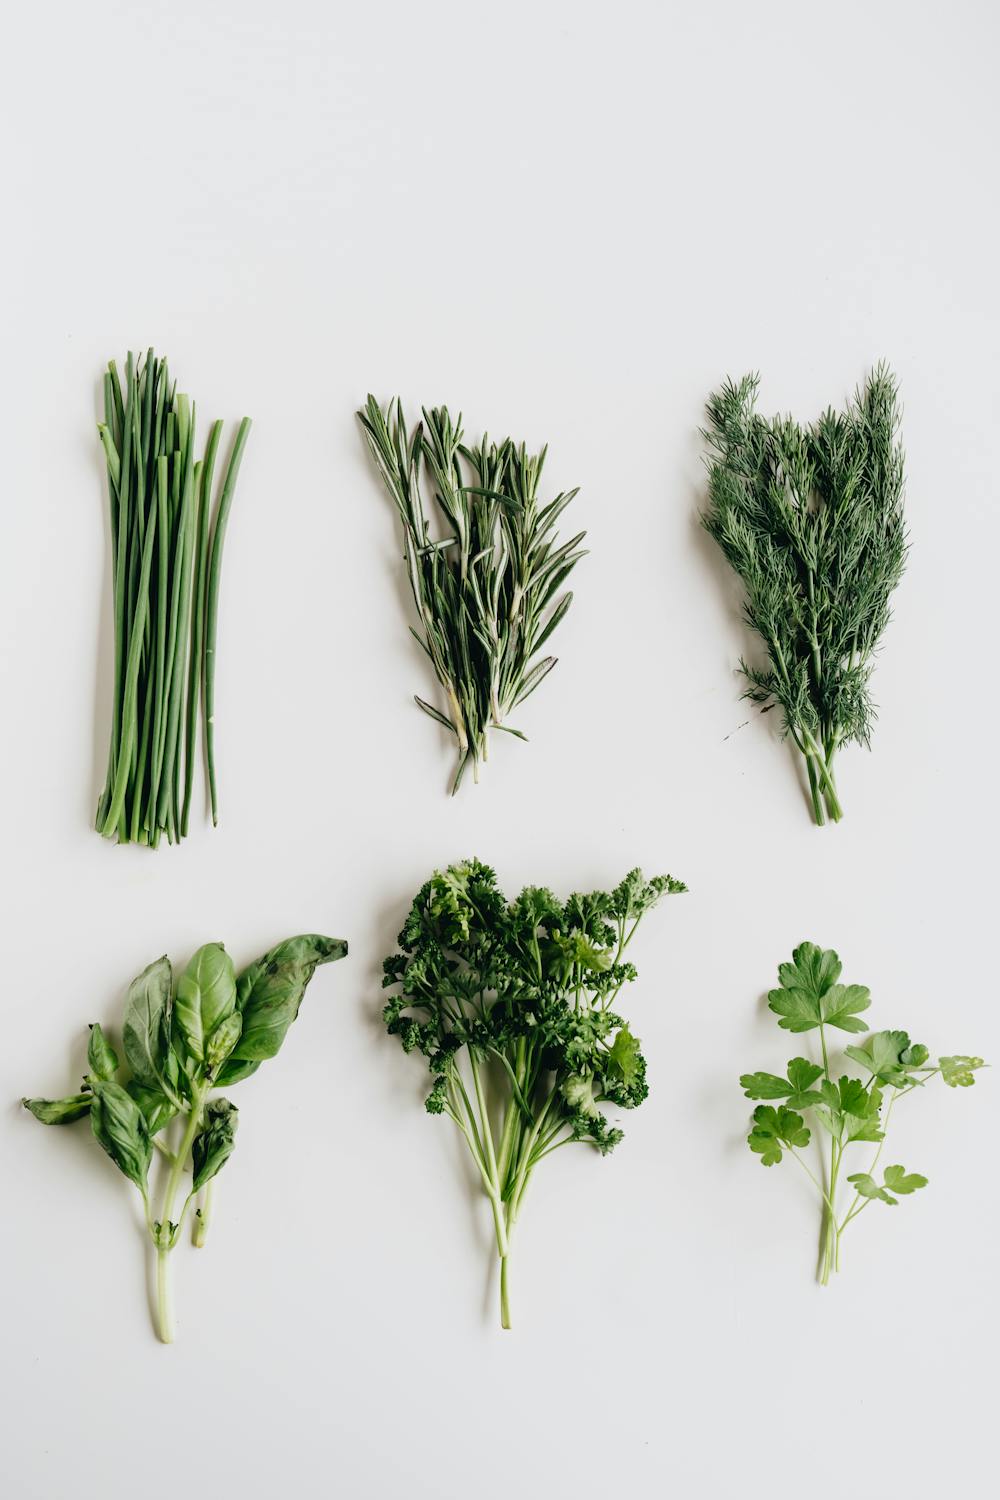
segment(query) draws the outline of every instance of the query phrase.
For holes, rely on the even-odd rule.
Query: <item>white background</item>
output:
[[[871,985],[876,1026],[904,1026],[935,1050],[1000,1055],[995,966],[997,418],[996,9],[990,4],[478,4],[92,3],[21,6],[5,42],[4,630],[4,1028],[0,1059],[5,1196],[3,1353],[6,1479],[18,1496],[315,1496],[771,1495],[807,1485],[812,1495],[983,1491],[996,1416],[997,1075],[959,1093],[937,1086],[900,1109],[888,1158],[930,1176],[928,1191],[851,1228],[840,1283],[823,1292],[812,1281],[818,1212],[794,1165],[765,1173],[747,1151],[740,1071],[779,1064],[795,1050],[762,1005],[777,965],[805,937],[840,949],[847,979]],[[423,1115],[424,1071],[381,1031],[379,971],[414,891],[436,865],[473,853],[495,865],[505,888],[605,886],[636,862],[691,884],[643,929],[629,1009],[649,1055],[651,1094],[613,1158],[563,1152],[534,1178],[513,1261],[514,1332],[499,1333],[487,1207],[471,1191],[450,1124]],[[739,594],[700,528],[702,402],[725,374],[761,369],[764,407],[808,417],[843,399],[880,356],[893,362],[904,397],[912,555],[874,682],[881,715],[873,751],[842,755],[843,826],[812,827],[791,753],[739,697]],[[103,362],[150,343],[166,353],[204,419],[255,417],[229,534],[221,613],[218,725],[223,825],[156,854],[104,845],[90,827],[107,748],[110,604],[104,482],[94,423]],[[367,392],[464,409],[468,429],[550,442],[550,486],[582,486],[567,519],[590,533],[553,674],[518,717],[532,743],[500,742],[483,784],[448,800],[449,746],[409,698],[434,688],[412,638],[393,514],[369,466],[352,413]],[[82,1071],[87,1021],[118,1023],[126,982],[153,957],[222,938],[241,965],[285,934],[313,928],[350,938],[350,960],[319,972],[281,1057],[235,1091],[242,1123],[208,1248],[176,1253],[178,1343],[153,1341],[136,1196],[81,1127],[43,1131],[17,1105],[20,1094],[67,1092]]]

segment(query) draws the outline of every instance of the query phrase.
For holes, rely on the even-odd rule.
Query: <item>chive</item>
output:
[[[212,539],[208,575],[205,630],[204,690],[204,707],[206,748],[213,826],[218,824],[217,783],[214,750],[214,698],[218,604],[223,545],[237,477],[251,423],[250,418],[244,417],[241,421],[224,480]]]
[[[212,426],[203,464],[196,466],[197,538],[193,609],[193,621],[189,670],[186,735],[185,784],[181,826],[182,837],[187,835],[197,744],[197,720],[200,705],[208,562],[211,510],[211,492],[215,461],[223,424],[219,419]]]
[[[241,424],[224,482],[214,532],[211,527],[213,470],[223,424],[212,424],[204,463],[195,459],[195,407],[171,380],[167,363],[149,349],[143,358],[126,355],[123,385],[113,360],[103,376],[103,419],[97,426],[107,468],[112,567],[114,654],[111,732],[105,781],[95,823],[102,835],[157,847],[164,832],[171,843],[187,834],[204,680],[206,701],[212,701],[205,670],[208,621],[211,616],[213,653],[222,544],[249,420]],[[181,760],[185,760],[182,800]]]

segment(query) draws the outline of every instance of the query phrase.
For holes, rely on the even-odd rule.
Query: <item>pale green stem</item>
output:
[[[172,1164],[165,1189],[156,1241],[157,1251],[157,1330],[162,1343],[172,1343],[174,1334],[172,1298],[170,1284],[168,1257],[175,1241],[176,1230],[171,1230],[173,1206],[187,1159],[200,1126],[206,1087],[202,1085],[193,1089],[190,1110],[181,1142]]]
[[[196,1211],[192,1235],[192,1242],[194,1246],[200,1248],[204,1246],[211,1218],[212,1207],[214,1194],[214,1180],[208,1183],[204,1189],[201,1203]]]

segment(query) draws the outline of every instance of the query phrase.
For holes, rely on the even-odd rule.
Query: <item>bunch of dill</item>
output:
[[[839,746],[853,742],[869,746],[875,712],[868,689],[875,653],[890,616],[890,598],[902,574],[908,547],[903,516],[904,458],[898,436],[900,417],[896,379],[883,364],[860,387],[844,412],[828,409],[812,426],[802,427],[790,417],[763,418],[756,410],[759,377],[749,374],[736,384],[728,380],[708,401],[709,505],[702,521],[745,584],[745,618],[766,644],[768,667],[739,663],[748,683],[746,696],[765,710],[780,706],[785,732],[804,757],[816,823],[840,819],[842,812],[834,777],[834,759]]]

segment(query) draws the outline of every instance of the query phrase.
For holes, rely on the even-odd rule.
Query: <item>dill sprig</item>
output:
[[[410,629],[426,653],[444,693],[444,712],[415,694],[417,706],[456,736],[459,759],[451,790],[455,793],[469,764],[478,783],[480,764],[488,759],[489,731],[496,727],[525,740],[526,736],[506,723],[506,717],[532,693],[556,664],[556,657],[537,655],[569,609],[573,593],[557,594],[582,555],[583,531],[557,546],[555,524],[578,491],[570,489],[541,506],[538,494],[547,448],[534,455],[508,438],[496,444],[484,436],[477,447],[463,445],[462,418],[453,421],[446,407],[423,410],[423,421],[409,434],[398,398],[383,412],[372,395],[359,415],[371,453],[398,511],[404,532],[404,558],[421,630]],[[429,485],[447,530],[441,540],[433,537],[421,485]]]
[[[802,427],[790,417],[762,418],[755,409],[760,377],[749,374],[736,384],[729,380],[708,401],[709,507],[702,520],[746,586],[745,617],[767,646],[768,667],[739,663],[748,685],[745,696],[765,710],[779,705],[786,734],[804,757],[816,823],[843,815],[834,777],[834,758],[840,746],[853,742],[869,747],[875,712],[868,688],[876,649],[890,617],[890,598],[902,574],[908,549],[903,515],[904,455],[898,437],[900,417],[896,379],[886,366],[881,364],[858,390],[844,413],[829,409],[812,426]]]

